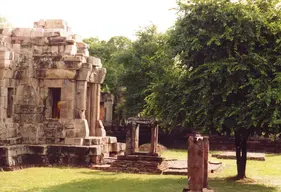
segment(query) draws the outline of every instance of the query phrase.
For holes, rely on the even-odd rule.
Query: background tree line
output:
[[[84,40],[90,44],[90,51],[92,55],[102,58],[104,65],[108,70],[108,76],[105,88],[122,99],[118,108],[124,118],[140,114],[157,118],[162,122],[162,127],[170,129],[177,127],[191,128],[200,132],[233,135],[235,139],[237,164],[237,178],[244,178],[246,167],[247,141],[252,134],[272,134],[278,136],[280,131],[280,124],[281,109],[280,105],[281,39],[281,27],[280,0],[248,0],[233,2],[229,0],[191,0],[191,1],[178,1],[178,18],[174,26],[165,33],[158,33],[154,25],[137,32],[135,41],[131,41],[124,37],[113,37],[108,42],[95,39]]]

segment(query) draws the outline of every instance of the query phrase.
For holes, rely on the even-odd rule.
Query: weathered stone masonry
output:
[[[117,143],[116,137],[107,137],[102,123],[99,118],[100,116],[99,108],[100,98],[100,86],[105,77],[106,71],[102,66],[100,59],[90,56],[86,45],[79,36],[73,34],[65,21],[61,20],[41,20],[34,23],[34,28],[10,28],[0,29],[0,166],[12,166],[18,164],[25,159],[28,162],[24,156],[29,156],[36,153],[34,148],[42,148],[38,156],[45,156],[65,153],[64,156],[69,156],[68,153],[75,156],[79,149],[85,148],[84,161],[88,163],[93,162],[100,162],[102,157],[107,155],[111,152],[118,152],[125,146]],[[75,145],[80,147],[71,150],[64,145]],[[91,153],[92,157],[95,161],[89,160]],[[92,148],[95,148],[94,153]]]

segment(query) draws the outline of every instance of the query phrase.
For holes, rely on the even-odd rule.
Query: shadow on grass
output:
[[[81,180],[48,187],[44,188],[35,188],[24,192],[33,192],[37,191],[44,192],[110,192],[152,192],[169,192],[173,191],[177,192],[181,192],[186,185],[187,181],[186,176],[166,176],[162,175],[156,176],[145,175],[123,174],[103,172],[96,171],[91,173],[93,177],[89,179],[85,179]],[[277,188],[256,184],[242,183],[236,182],[230,179],[213,178],[209,180],[209,186],[217,192],[253,192],[251,191],[260,192],[276,192],[279,190]],[[83,174],[90,174],[87,172],[80,172]]]
[[[217,191],[215,192],[238,192],[236,191],[243,192],[279,192],[279,190],[281,190],[276,187],[271,186],[267,186],[260,184],[252,183],[254,182],[250,179],[246,182],[236,181],[232,178],[228,178],[224,179],[220,178],[211,178],[213,179],[209,179],[209,186],[214,189]]]

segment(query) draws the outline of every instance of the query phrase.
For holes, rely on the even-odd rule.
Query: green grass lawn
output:
[[[81,168],[31,168],[13,172],[0,172],[0,192],[128,192],[172,192],[181,191],[187,182],[186,176],[145,175],[135,174],[124,174],[110,173]],[[253,161],[248,161],[247,168],[247,174],[251,179],[241,182],[236,182],[229,178],[235,175],[236,171],[235,160],[222,160],[225,166],[222,172],[211,174],[209,179],[210,187],[214,188],[217,192],[247,192],[251,191],[270,192],[281,192],[281,155],[274,155],[268,154],[265,162]],[[163,153],[162,155],[168,158],[186,159],[187,155],[185,151],[177,150],[172,150]],[[217,161],[217,159],[211,159]]]

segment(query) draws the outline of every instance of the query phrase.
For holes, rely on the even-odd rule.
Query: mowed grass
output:
[[[212,159],[211,154],[220,152],[215,151],[211,151],[209,160],[213,162],[223,162],[223,169],[220,171],[209,175],[209,181],[210,187],[215,189],[220,192],[236,191],[245,192],[252,191],[281,192],[281,154],[266,154],[266,161],[256,161],[248,160],[247,163],[246,174],[248,178],[242,181],[234,181],[233,177],[236,175],[236,160],[229,160],[213,158]],[[184,150],[170,150],[165,152],[161,155],[167,158],[173,158],[178,157],[178,159],[187,159],[187,152]]]
[[[81,168],[31,168],[12,172],[0,172],[0,192],[125,192],[129,191],[136,192],[164,192],[181,191],[187,185],[187,176],[181,176],[152,175],[144,174],[134,174],[110,173]],[[224,160],[210,159],[213,161],[222,161],[226,167],[221,172],[210,174],[209,183],[211,188],[215,189],[218,192],[248,192],[252,191],[269,192],[281,192],[281,155],[276,155],[268,154],[265,162],[253,161],[248,161],[247,168],[247,174],[250,179],[238,182],[231,179],[236,173],[235,160]],[[169,150],[161,155],[170,159],[187,159],[187,152],[183,150]]]

